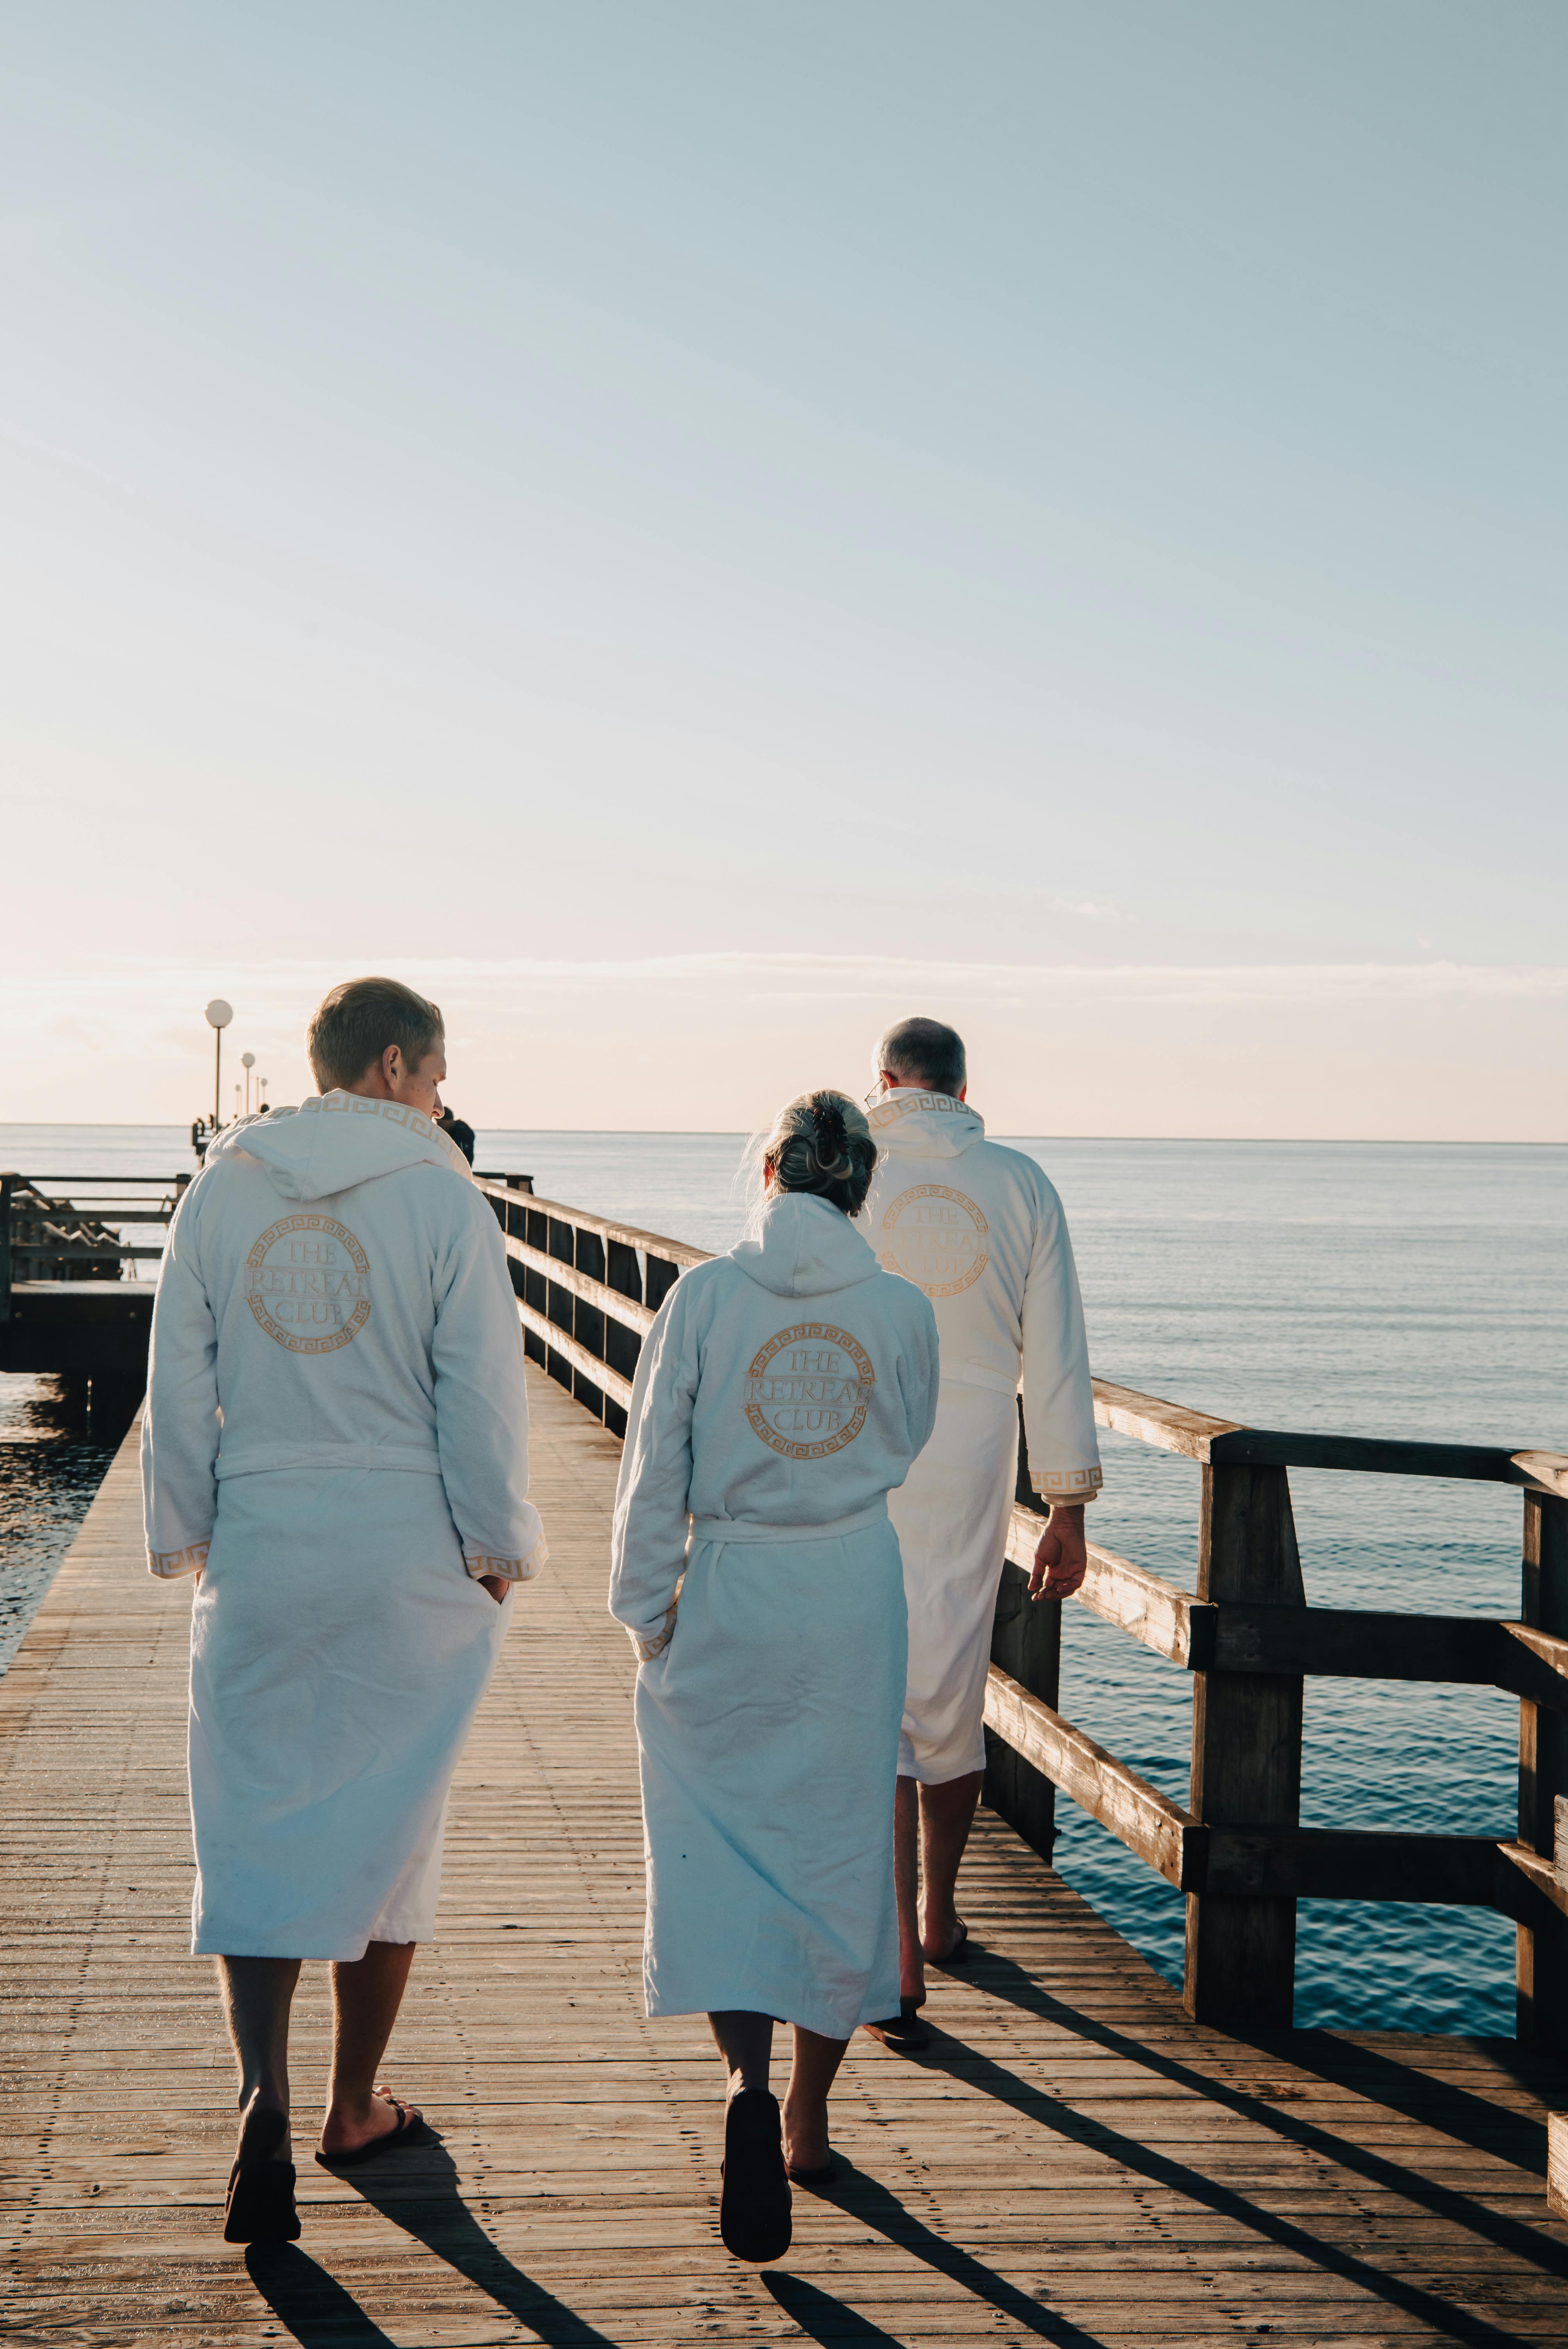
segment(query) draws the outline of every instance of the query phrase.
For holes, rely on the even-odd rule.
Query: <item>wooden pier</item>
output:
[[[513,2342],[657,2349],[763,2342],[1062,2344],[1062,2349],[1198,2349],[1260,2339],[1338,2344],[1568,2342],[1568,2229],[1548,2214],[1546,2110],[1568,2099],[1558,2060],[1510,2041],[1220,2029],[1200,2021],[995,1813],[983,1813],[962,1889],[980,1958],[933,1981],[934,2049],[911,2062],[858,2038],[834,2102],[835,2143],[853,2167],[827,2195],[797,2192],[795,2246],[774,2269],[739,2268],[717,2242],[719,2069],[700,2021],[648,2023],[640,2012],[642,1872],[628,1643],[604,1612],[609,1510],[620,1445],[552,1377],[531,1371],[536,1494],[552,1544],[547,1574],[515,1596],[510,1641],[455,1786],[441,1927],[418,1964],[387,2075],[424,2106],[442,2142],[348,2180],[304,2166],[301,2243],[241,2252],[219,2240],[234,2094],[208,1964],[186,1957],[191,1861],[182,1764],[189,1588],[144,1572],[132,1432],[0,1691],[0,1857],[5,2099],[0,2331],[26,2349],[165,2349],[296,2342],[319,2349],[448,2349]],[[309,1967],[296,2013],[295,2095],[304,2147],[325,2074],[325,1968]]]

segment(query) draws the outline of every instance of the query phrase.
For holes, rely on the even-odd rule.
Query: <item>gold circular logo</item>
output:
[[[863,1426],[874,1381],[872,1363],[854,1337],[831,1325],[810,1322],[794,1326],[777,1334],[755,1355],[745,1382],[745,1413],[755,1433],[774,1451],[795,1459],[814,1459],[834,1453],[853,1441]]]
[[[882,1259],[885,1268],[917,1284],[930,1297],[951,1296],[968,1288],[980,1276],[989,1262],[985,1246],[989,1225],[976,1204],[962,1192],[938,1184],[910,1186],[892,1202],[883,1215]]]
[[[299,1213],[275,1223],[256,1240],[245,1262],[245,1301],[260,1327],[277,1343],[294,1353],[316,1355],[349,1345],[371,1315],[367,1258],[355,1235],[344,1225],[326,1216]]]

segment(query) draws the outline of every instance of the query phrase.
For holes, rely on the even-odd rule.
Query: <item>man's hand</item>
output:
[[[498,1604],[504,1602],[511,1588],[511,1580],[500,1576],[491,1575],[479,1578],[480,1585]]]
[[[1037,1545],[1029,1582],[1030,1599],[1064,1599],[1078,1590],[1084,1579],[1088,1562],[1082,1504],[1073,1506],[1053,1506],[1048,1524]]]

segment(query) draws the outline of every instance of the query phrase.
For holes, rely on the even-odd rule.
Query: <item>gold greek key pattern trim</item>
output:
[[[868,1123],[874,1130],[884,1127],[903,1117],[923,1112],[927,1112],[975,1114],[966,1104],[954,1096],[901,1087],[887,1093],[867,1112]]]
[[[639,1663],[645,1663],[654,1659],[668,1646],[673,1636],[678,1608],[678,1599],[667,1609],[661,1631],[651,1639],[645,1639],[633,1630],[629,1634]]]
[[[1031,1485],[1036,1495],[1049,1501],[1069,1506],[1092,1500],[1103,1486],[1103,1468],[1098,1465],[1091,1469],[1054,1472],[1031,1472]]]
[[[464,1563],[468,1575],[476,1580],[492,1577],[513,1582],[532,1578],[548,1561],[549,1553],[543,1535],[525,1558],[501,1557],[464,1552]]]
[[[300,1113],[345,1113],[354,1116],[379,1116],[423,1139],[431,1139],[436,1130],[433,1121],[408,1104],[350,1093],[341,1089],[335,1089],[323,1095],[307,1097],[300,1105]]]
[[[173,1552],[165,1553],[147,1552],[149,1570],[153,1576],[162,1578],[175,1578],[202,1570],[208,1561],[211,1541],[204,1541]]]

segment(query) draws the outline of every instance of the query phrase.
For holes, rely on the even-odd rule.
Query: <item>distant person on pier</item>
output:
[[[830,2175],[827,2095],[853,2030],[889,2009],[899,1978],[891,1841],[905,1663],[904,1580],[887,1504],[931,1432],[937,1386],[936,1326],[930,1306],[910,1284],[886,1275],[848,1218],[862,1201],[876,1156],[862,1112],[841,1094],[817,1092],[782,1110],[761,1153],[764,1196],[754,1237],[681,1278],[645,1340],[632,1396],[617,1496],[610,1605],[640,1657],[635,1699],[648,1862],[645,1989],[650,2015],[707,2013],[728,2077],[720,2232],[738,2258],[778,2258],[790,2242],[789,2178],[816,2184]],[[793,2068],[781,2119],[769,2083],[774,2019],[794,2024]]]
[[[879,1153],[875,1175],[856,1223],[886,1268],[917,1286],[932,1302],[942,1340],[942,1398],[933,1437],[889,1507],[902,1548],[909,1620],[909,1674],[899,1770],[895,1857],[903,1965],[899,2010],[871,2027],[892,2048],[913,2053],[930,2043],[916,2016],[925,1994],[924,1962],[961,1963],[967,1934],[955,1905],[955,1883],[985,1767],[983,1713],[994,1614],[1016,1483],[1018,1380],[1033,1491],[1051,1512],[1035,1553],[1030,1596],[1060,1599],[1079,1588],[1087,1568],[1083,1510],[1102,1485],[1084,1319],[1066,1218],[1055,1189],[1033,1158],[985,1140],[983,1118],[967,1106],[965,1047],[954,1030],[932,1018],[912,1017],[890,1029],[876,1046],[870,1124]]]
[[[497,1223],[461,1155],[437,1127],[446,1054],[440,1010],[397,981],[366,978],[334,988],[314,1016],[306,1040],[319,1095],[232,1127],[216,1139],[176,1214],[156,1304],[142,1454],[147,1541],[153,1573],[198,1577],[192,1609],[189,1770],[196,1859],[192,1951],[216,1956],[241,2077],[241,2127],[223,2230],[232,2242],[296,2238],[287,2070],[288,2016],[302,1960],[331,1961],[335,2017],[332,2077],[317,2160],[344,2169],[428,2136],[419,2116],[376,2080],[415,1953],[434,1926],[449,1784],[505,1633],[510,1587],[539,1570],[546,1546],[528,1495],[527,1410],[520,1327]]]
[[[474,1129],[464,1121],[457,1117],[449,1106],[444,1108],[437,1123],[440,1129],[462,1154],[469,1165],[472,1167],[475,1156],[476,1138]]]

